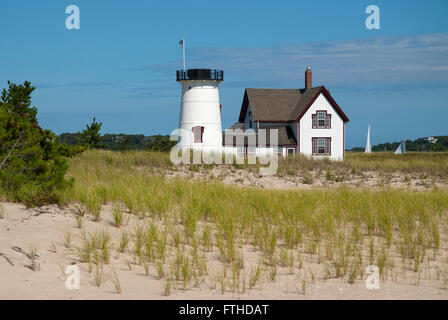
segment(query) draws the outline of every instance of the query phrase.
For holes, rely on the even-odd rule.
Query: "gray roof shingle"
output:
[[[303,89],[259,89],[247,88],[246,91],[248,100],[251,107],[252,116],[254,121],[292,121],[296,120],[299,114],[306,108],[308,104],[321,87],[314,87],[307,90]]]
[[[307,89],[258,89],[246,88],[239,117],[239,122],[244,122],[245,117],[249,104],[251,108],[253,121],[268,122],[286,122],[295,121],[304,114],[306,110],[320,93],[324,94],[329,101],[345,122],[350,121],[331,96],[324,86],[320,86]]]

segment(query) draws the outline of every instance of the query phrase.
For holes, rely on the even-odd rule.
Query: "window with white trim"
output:
[[[316,114],[312,114],[312,128],[319,129],[323,128],[327,128],[327,129],[331,128],[331,114],[327,114],[327,111],[317,111]]]
[[[194,143],[202,143],[203,141],[203,137],[204,127],[200,126],[196,126],[192,128],[194,137]]]
[[[331,138],[327,137],[323,137],[321,138],[312,138],[312,154],[315,155],[331,155]]]

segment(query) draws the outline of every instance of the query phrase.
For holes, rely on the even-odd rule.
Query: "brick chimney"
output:
[[[305,72],[305,89],[308,89],[312,87],[312,72],[310,67],[308,67]]]

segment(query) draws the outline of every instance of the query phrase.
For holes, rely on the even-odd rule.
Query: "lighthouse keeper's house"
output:
[[[318,158],[329,158],[333,160],[343,160],[345,147],[345,125],[349,120],[345,114],[324,86],[312,87],[312,70],[308,67],[305,73],[305,89],[258,89],[246,88],[238,121],[230,129],[234,130],[240,129],[247,138],[246,132],[253,132],[258,133],[259,129],[266,129],[267,135],[266,147],[258,145],[254,146],[247,143],[247,139],[239,143],[235,138],[231,144],[223,137],[223,146],[225,151],[235,153],[238,157],[257,156],[267,152],[275,152],[284,156],[298,154],[302,154]],[[269,129],[278,129],[278,146],[270,147]]]

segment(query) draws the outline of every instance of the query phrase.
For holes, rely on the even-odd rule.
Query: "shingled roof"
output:
[[[307,89],[260,89],[246,88],[239,118],[239,122],[243,122],[249,103],[251,107],[252,117],[254,121],[259,121],[284,122],[295,121],[305,113],[308,108],[321,92],[324,94],[336,110],[341,116],[345,122],[349,121],[346,116],[331,96],[324,86],[320,86]]]

